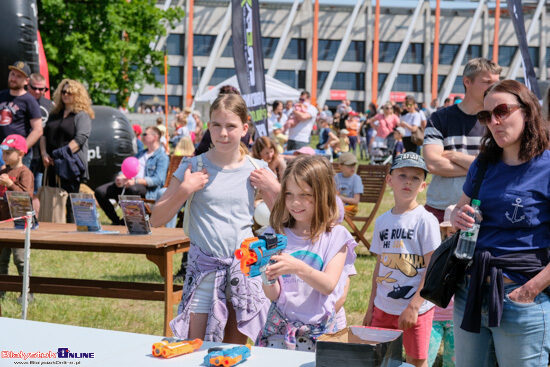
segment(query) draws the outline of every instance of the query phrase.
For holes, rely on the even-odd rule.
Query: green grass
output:
[[[30,304],[28,311],[28,319],[32,320],[124,331],[157,335],[162,335],[164,307],[163,302],[127,300],[100,298],[35,294],[35,301]],[[161,277],[156,266],[146,259],[144,255],[76,252],[42,250],[33,250],[31,254],[32,274],[38,276],[57,276],[77,278],[143,282],[162,282]],[[348,317],[348,324],[361,324],[370,296],[372,274],[375,263],[375,259],[363,245],[358,245],[356,267],[358,274],[352,278],[349,293],[345,306]],[[21,308],[16,299],[19,293],[8,292],[1,302],[2,316],[16,318],[21,317]],[[391,190],[387,189],[377,215],[390,209],[393,205],[393,196]],[[181,254],[174,257],[174,272],[178,271],[181,260]],[[360,204],[360,214],[370,211],[370,205]],[[367,239],[372,239],[373,222],[368,230]],[[10,274],[16,274],[15,266],[10,264]],[[419,201],[425,203],[425,193],[421,193]],[[102,215],[102,223],[108,223],[106,217]]]

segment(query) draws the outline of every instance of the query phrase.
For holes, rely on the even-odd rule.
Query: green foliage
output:
[[[156,41],[157,37],[166,35],[165,24],[173,26],[184,17],[184,10],[172,8],[165,11],[155,6],[157,0],[83,0],[75,1],[53,0],[43,0],[38,2],[39,28],[49,66],[50,82],[54,88],[63,78],[77,79],[87,85],[94,104],[108,104],[110,92],[115,92],[118,105],[126,105],[127,99],[132,92],[139,92],[145,84],[159,84],[155,80],[153,68],[163,69],[163,52],[152,50],[150,45]]]

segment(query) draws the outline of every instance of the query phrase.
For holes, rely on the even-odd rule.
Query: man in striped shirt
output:
[[[428,169],[433,176],[427,192],[427,199],[425,208],[436,216],[441,224],[443,220],[445,208],[458,202],[469,167],[479,152],[480,141],[486,129],[477,122],[476,114],[483,109],[483,102],[484,92],[493,84],[499,80],[499,76],[502,69],[499,65],[485,58],[477,58],[469,61],[466,65],[463,72],[463,82],[465,89],[465,97],[460,103],[439,110],[430,115],[425,133],[423,153]]]

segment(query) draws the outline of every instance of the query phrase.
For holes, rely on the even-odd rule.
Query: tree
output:
[[[38,22],[49,67],[50,84],[54,87],[64,78],[76,79],[88,86],[88,90],[94,104],[109,104],[109,94],[115,93],[118,105],[126,105],[129,95],[133,92],[140,92],[145,84],[159,84],[155,79],[153,69],[163,70],[163,52],[152,50],[151,45],[158,37],[166,34],[165,24],[172,26],[183,19],[184,13],[183,9],[170,8],[165,11],[155,6],[157,0],[43,0],[38,2]]]

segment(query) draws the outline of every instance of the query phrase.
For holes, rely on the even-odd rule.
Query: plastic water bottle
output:
[[[472,202],[472,207],[475,212],[473,213],[467,213],[474,218],[475,222],[470,229],[465,231],[461,231],[457,246],[455,250],[455,256],[460,259],[467,260],[472,259],[474,253],[478,235],[480,226],[481,218],[481,212],[479,208],[481,203],[480,200],[474,199]]]

